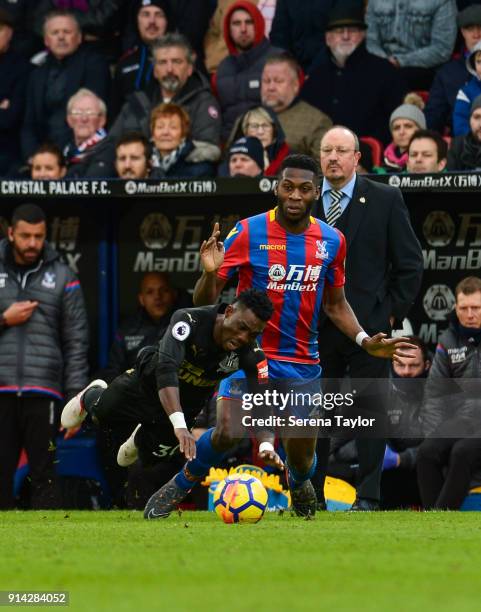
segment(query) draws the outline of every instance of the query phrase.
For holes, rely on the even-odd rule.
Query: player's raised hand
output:
[[[201,244],[200,251],[201,262],[205,272],[215,272],[220,268],[224,260],[224,244],[219,240],[220,234],[219,223],[215,223],[213,229],[211,236]]]
[[[184,428],[174,428],[174,432],[179,442],[179,449],[181,453],[183,453],[187,460],[195,459],[196,455],[196,443],[195,439],[188,429]]]
[[[275,468],[281,469],[281,471],[285,467],[283,462],[278,454],[275,450],[265,450],[258,453],[258,456],[265,464]]]
[[[416,359],[416,345],[410,343],[409,339],[404,337],[388,338],[385,333],[379,333],[370,338],[365,338],[362,343],[362,347],[371,355],[377,357],[391,359],[398,361],[401,359]]]

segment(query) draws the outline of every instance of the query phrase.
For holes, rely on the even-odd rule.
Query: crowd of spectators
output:
[[[166,178],[275,176],[288,153],[303,153],[319,159],[320,140],[332,124],[346,125],[361,139],[360,172],[417,173],[481,170],[481,3],[450,0],[302,0],[65,0],[0,2],[0,177],[42,180],[78,178],[162,179]],[[386,472],[401,467],[410,468],[409,483],[415,482],[418,453],[421,460],[419,498],[396,502],[396,507],[417,503],[440,508],[457,507],[477,465],[477,445],[447,443],[443,445],[412,438],[412,445],[401,436],[390,439],[384,463]],[[160,335],[174,309],[189,302],[162,273],[144,276],[139,294],[139,309],[118,331],[105,380],[131,365],[137,350]],[[423,399],[397,379],[426,377],[433,358],[418,339],[418,368],[414,373],[393,369],[391,420],[420,419],[417,409],[406,417],[404,403],[419,407]],[[45,472],[32,472],[34,507],[59,506],[58,491],[53,485],[51,455],[39,458],[47,467]],[[46,225],[40,210],[26,209],[13,222],[10,239],[1,243],[0,264],[18,268],[15,239],[19,223]],[[85,384],[86,344],[83,340],[80,370],[72,360],[72,376],[66,381],[51,380],[58,396],[63,385],[68,397]],[[33,457],[39,453],[27,430],[4,453],[4,479],[11,480],[18,446],[24,444]],[[61,267],[67,289],[55,299],[67,302],[79,321],[85,318],[81,292],[70,295],[78,282]],[[40,311],[28,312],[24,321],[5,307],[1,327],[37,326]],[[467,344],[464,320],[461,310],[454,318],[446,338],[455,346]],[[50,403],[43,396],[38,414],[46,439],[51,436]],[[462,475],[464,487],[453,502],[445,483]],[[455,296],[481,296],[480,284],[470,280]],[[435,358],[435,371],[451,372],[445,356]],[[371,144],[374,139],[382,152],[380,165],[373,164]],[[20,401],[7,394],[3,401],[9,416]],[[350,448],[334,447],[330,463],[336,463]],[[33,401],[21,400],[26,422]],[[145,485],[145,478],[135,469],[136,488]],[[2,508],[13,505],[10,494],[0,500]],[[43,265],[58,266],[53,252]]]
[[[366,172],[407,172],[409,141],[416,130],[431,129],[455,149],[448,156],[447,170],[477,170],[477,150],[481,143],[473,124],[477,96],[481,93],[481,3],[450,0],[389,2],[385,0],[311,0],[301,3],[284,0],[219,0],[182,2],[171,0],[112,0],[108,2],[53,0],[25,2],[0,1],[0,177],[48,176],[32,164],[37,153],[47,154],[45,147],[57,147],[65,159],[59,158],[57,176],[115,178],[117,142],[129,132],[141,132],[149,143],[149,176],[159,178],[228,176],[230,145],[243,136],[259,138],[264,150],[263,174],[272,175],[288,152],[318,156],[320,138],[332,124],[346,125],[364,140],[362,166]],[[178,134],[162,152],[157,145],[161,127],[181,122]],[[371,161],[373,138],[384,153],[380,167]],[[158,119],[160,105],[168,105],[169,121]],[[420,103],[409,100],[410,92],[417,92]]]

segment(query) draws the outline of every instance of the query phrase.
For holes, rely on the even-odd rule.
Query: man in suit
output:
[[[345,234],[347,247],[345,293],[348,300],[366,332],[382,331],[389,334],[394,324],[403,320],[418,292],[422,278],[423,260],[420,245],[411,226],[408,212],[400,191],[396,188],[376,183],[355,173],[360,157],[358,137],[350,130],[342,126],[333,126],[321,139],[320,160],[323,177],[321,196],[312,213]],[[319,347],[323,378],[333,380],[343,378],[348,368],[351,379],[381,379],[389,376],[389,361],[373,358],[343,334],[326,317],[320,322]],[[356,501],[352,509],[373,510],[379,508],[381,470],[385,446],[385,439],[358,438],[357,442],[359,461],[359,478]],[[318,441],[318,489],[321,493],[330,441],[321,437]],[[372,397],[367,409],[381,416],[384,412],[381,397],[373,406]],[[361,399],[357,404],[360,410],[366,409]],[[317,496],[322,507],[322,494]]]

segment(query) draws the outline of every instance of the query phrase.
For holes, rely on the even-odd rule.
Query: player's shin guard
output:
[[[287,463],[288,475],[288,482],[290,490],[300,487],[303,483],[311,478],[314,474],[316,469],[317,463],[317,457],[315,453],[314,454],[313,460],[310,468],[307,473],[303,473],[299,472],[293,468]]]
[[[215,428],[211,428],[202,435],[196,442],[196,458],[187,462],[182,470],[174,478],[176,485],[188,492],[198,482],[204,478],[209,472],[210,468],[221,462],[226,454],[225,451],[219,451],[214,448],[212,444],[212,434]]]

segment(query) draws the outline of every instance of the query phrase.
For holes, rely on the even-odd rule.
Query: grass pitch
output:
[[[314,520],[306,521],[290,515],[269,514],[257,525],[224,525],[213,513],[193,512],[172,515],[168,520],[145,521],[139,512],[65,512],[0,512],[0,590],[66,590],[70,592],[70,609],[96,611],[216,611],[228,612],[309,610],[406,612],[411,611],[472,611],[480,609],[481,522],[479,513],[319,513]]]

